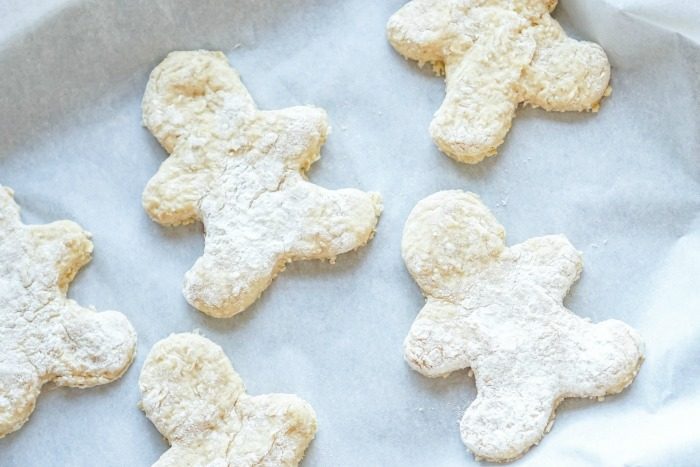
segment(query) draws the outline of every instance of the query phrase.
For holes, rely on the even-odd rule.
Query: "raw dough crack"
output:
[[[404,343],[405,358],[412,368],[428,377],[445,376],[456,370],[472,368],[479,394],[464,414],[460,428],[462,439],[475,456],[492,461],[509,461],[521,456],[544,435],[560,401],[568,397],[596,398],[620,392],[633,381],[643,359],[642,342],[634,330],[620,321],[608,320],[595,324],[574,314],[564,307],[563,300],[582,270],[582,256],[563,235],[537,237],[507,248],[504,229],[475,195],[458,191],[443,191],[418,202],[407,220],[402,241],[402,252],[407,268],[427,298]]]
[[[318,157],[328,132],[327,116],[323,110],[312,107],[296,107],[272,111],[260,111],[222,53],[204,51],[172,52],[151,74],[143,100],[144,123],[170,155],[148,184],[143,195],[143,205],[153,220],[165,225],[177,225],[202,220],[206,233],[204,254],[185,276],[184,294],[189,303],[204,313],[217,317],[228,317],[242,311],[255,301],[289,261],[309,259],[330,259],[364,245],[372,237],[381,209],[381,196],[352,189],[328,190],[306,181],[304,173]]]
[[[66,296],[68,286],[80,268],[89,262],[93,247],[88,234],[75,223],[64,220],[45,225],[23,225],[20,219],[19,208],[13,199],[13,191],[0,185],[0,340],[2,347],[0,354],[0,437],[19,429],[28,419],[33,410],[43,384],[52,382],[57,385],[83,388],[108,383],[117,379],[124,373],[134,358],[136,342],[136,332],[123,314],[114,311],[98,312],[83,307]]]
[[[597,44],[570,39],[550,13],[556,6],[557,0],[412,0],[391,17],[387,26],[388,40],[400,54],[421,64],[431,62],[446,75],[446,96],[430,126],[430,134],[441,150],[454,159],[467,163],[478,163],[486,157],[494,155],[508,132],[518,104],[523,103],[553,111],[572,111],[597,110],[601,99],[609,92],[610,66],[604,51]]]
[[[252,397],[246,394],[243,383],[220,347],[204,337],[191,333],[172,335],[156,344],[146,359],[139,381],[142,398],[141,406],[147,416],[172,446],[154,465],[154,467],[196,466],[219,467],[245,467],[262,466],[277,467],[296,466],[301,460],[316,431],[316,415],[309,404],[293,395],[271,394]]]

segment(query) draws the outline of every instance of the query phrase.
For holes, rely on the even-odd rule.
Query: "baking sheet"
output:
[[[0,466],[149,466],[168,448],[166,442],[138,409],[137,374],[152,344],[171,333],[196,329],[224,347],[251,394],[289,391],[309,401],[318,413],[319,433],[307,452],[304,466],[463,466],[476,464],[459,439],[458,421],[476,393],[466,371],[433,381],[412,371],[402,360],[402,341],[424,301],[401,261],[399,245],[404,221],[417,201],[437,190],[459,188],[477,192],[506,227],[511,244],[542,234],[563,233],[584,253],[585,271],[565,303],[577,313],[595,320],[618,317],[638,329],[646,341],[647,358],[634,384],[623,394],[598,402],[574,400],[561,405],[552,433],[515,465],[692,465],[700,456],[700,159],[700,4],[692,0],[561,0],[555,15],[572,35],[602,43],[612,63],[614,92],[598,114],[552,113],[529,109],[520,110],[500,155],[475,166],[460,165],[438,152],[428,136],[427,127],[444,94],[444,82],[395,54],[385,39],[384,22],[404,2],[364,0],[115,1],[53,0],[40,2],[0,1],[0,183],[14,188],[26,222],[42,223],[71,218],[93,233],[95,257],[74,282],[69,296],[100,310],[117,309],[126,314],[139,332],[138,358],[119,382],[89,390],[45,388],[32,417],[21,430],[0,440]],[[385,208],[375,239],[364,249],[339,257],[337,263],[293,263],[249,310],[229,320],[210,319],[187,305],[180,292],[183,274],[203,251],[201,225],[166,229],[151,222],[139,204],[142,190],[166,155],[140,123],[140,101],[149,72],[170,50],[199,48],[224,50],[261,108],[272,109],[310,103],[327,109],[334,130],[310,175],[313,181],[329,188],[354,187],[383,193]]]

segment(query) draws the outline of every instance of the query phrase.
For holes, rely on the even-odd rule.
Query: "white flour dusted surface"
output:
[[[284,394],[270,394],[252,397],[246,394],[243,382],[220,347],[202,336],[190,333],[172,335],[155,344],[147,358],[139,379],[142,398],[141,406],[147,416],[172,446],[153,466],[162,467],[190,466],[225,467],[293,467],[299,463],[316,432],[316,415],[309,404],[295,396]]]
[[[558,404],[566,397],[599,397],[620,392],[632,382],[642,362],[642,343],[636,331],[617,319],[594,324],[572,313],[562,303],[571,286],[579,277],[582,267],[581,255],[562,234],[539,237],[506,248],[504,229],[475,195],[459,191],[442,191],[420,201],[410,214],[404,231],[402,249],[407,268],[428,299],[405,340],[405,358],[415,370],[429,377],[445,376],[454,371],[470,367],[474,375],[478,394],[465,413],[460,428],[463,441],[476,457],[494,461],[507,461],[519,457],[542,438]]]
[[[194,307],[212,316],[229,317],[242,311],[255,301],[288,262],[307,259],[330,259],[364,245],[373,235],[382,206],[379,194],[362,192],[355,189],[328,190],[307,181],[303,174],[319,157],[328,132],[327,113],[316,107],[295,107],[273,111],[260,111],[221,52],[173,52],[152,72],[143,101],[143,121],[170,155],[149,183],[143,195],[143,205],[153,219],[164,225],[177,225],[202,220],[206,233],[204,254],[185,276],[184,296]]]
[[[2,346],[0,353],[0,437],[19,429],[27,420],[33,411],[42,386],[50,381],[57,385],[84,388],[108,383],[120,377],[132,363],[136,348],[136,335],[134,329],[124,315],[115,311],[98,312],[84,307],[66,297],[67,290],[78,270],[90,261],[93,246],[89,234],[73,222],[64,220],[42,225],[24,225],[20,219],[20,209],[13,199],[13,191],[0,185],[0,342]]]
[[[420,63],[430,62],[446,75],[446,96],[430,125],[430,134],[441,150],[454,159],[467,163],[475,163],[495,154],[509,130],[518,105],[522,103],[553,111],[573,111],[596,110],[608,87],[611,69],[605,53],[598,44],[570,39],[550,13],[558,3],[554,0],[412,0],[389,19],[387,27],[389,41],[399,53]]]

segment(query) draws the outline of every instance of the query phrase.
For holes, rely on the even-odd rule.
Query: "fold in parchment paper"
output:
[[[507,230],[511,244],[542,234],[564,233],[584,255],[584,274],[565,302],[572,311],[596,321],[619,318],[639,330],[646,343],[646,360],[632,387],[602,402],[573,400],[562,404],[550,435],[514,465],[612,465],[659,466],[696,464],[700,454],[700,158],[700,3],[689,0],[562,0],[554,15],[571,35],[602,44],[613,66],[612,91],[597,114],[555,113],[521,108],[499,155],[473,167],[456,163],[434,148],[427,127],[444,94],[443,81],[400,57],[385,40],[385,22],[403,1],[345,0],[224,0],[131,2],[74,0],[0,1],[0,183],[14,188],[26,222],[44,223],[63,218],[74,220],[93,233],[95,259],[78,277],[69,293],[82,303],[125,312],[139,334],[138,358],[120,381],[91,390],[48,389],[41,395],[36,412],[21,430],[0,440],[0,466],[149,466],[166,450],[166,443],[136,406],[139,398],[136,380],[150,346],[171,333],[197,329],[223,347],[252,393],[289,392],[306,399],[318,413],[319,433],[307,452],[305,466],[461,466],[476,464],[459,439],[458,420],[476,393],[466,370],[435,381],[413,372],[402,360],[402,341],[424,300],[400,260],[400,241],[404,220],[417,201],[438,190],[458,188],[477,192]],[[180,293],[183,274],[203,251],[202,226],[163,228],[150,221],[140,205],[141,191],[166,155],[140,123],[140,100],[150,71],[171,49],[223,49],[263,110],[311,103],[327,109],[334,130],[311,174],[315,182],[330,188],[351,187],[382,192],[386,206],[375,239],[358,252],[340,256],[335,265],[317,262],[295,263],[282,273],[254,306],[231,320],[210,319],[188,306]]]

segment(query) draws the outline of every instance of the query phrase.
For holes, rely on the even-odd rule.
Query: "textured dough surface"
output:
[[[43,384],[52,382],[59,386],[88,387],[107,383],[121,377],[135,356],[136,332],[123,314],[114,311],[98,312],[83,307],[66,296],[68,286],[80,268],[90,261],[93,247],[88,234],[75,223],[64,220],[45,225],[24,225],[20,219],[19,208],[13,199],[13,191],[0,185],[0,344],[0,438],[18,429],[27,421],[32,412]]]
[[[537,237],[507,248],[504,229],[475,195],[458,191],[443,191],[418,202],[407,220],[402,241],[402,253],[406,266],[427,299],[404,343],[405,358],[412,368],[428,377],[445,376],[456,370],[470,367],[475,377],[478,394],[463,416],[460,429],[463,441],[476,457],[494,461],[507,461],[521,456],[544,435],[560,401],[568,397],[599,397],[620,392],[632,382],[642,362],[642,342],[634,330],[620,321],[608,320],[595,324],[574,314],[564,307],[563,300],[582,270],[582,256],[563,235]]]
[[[420,63],[431,62],[446,73],[446,96],[430,126],[431,136],[440,149],[452,158],[467,163],[475,163],[495,154],[509,130],[518,104],[523,103],[553,111],[572,111],[597,110],[600,102],[608,90],[610,66],[604,51],[597,44],[570,39],[550,13],[556,5],[557,0],[412,0],[390,18],[387,27],[388,39],[395,49],[404,56]]]
[[[177,225],[202,220],[206,231],[204,254],[185,276],[184,294],[189,303],[204,313],[217,317],[228,317],[242,311],[256,300],[289,261],[308,259],[330,259],[364,245],[372,237],[381,209],[381,196],[352,189],[328,190],[306,181],[304,173],[318,157],[328,132],[327,116],[323,110],[312,107],[296,107],[272,111],[259,111],[235,72],[221,52],[194,51],[172,53],[152,71],[143,100],[144,123],[170,155],[147,185],[143,197],[143,206],[154,220],[165,225]]]
[[[140,376],[139,385],[142,397],[141,406],[147,416],[172,446],[154,465],[158,467],[243,467],[264,466],[275,467],[296,466],[301,460],[316,431],[316,415],[309,404],[293,395],[271,394],[252,397],[246,394],[243,382],[220,347],[202,336],[190,333],[172,335],[156,344],[148,355]]]

